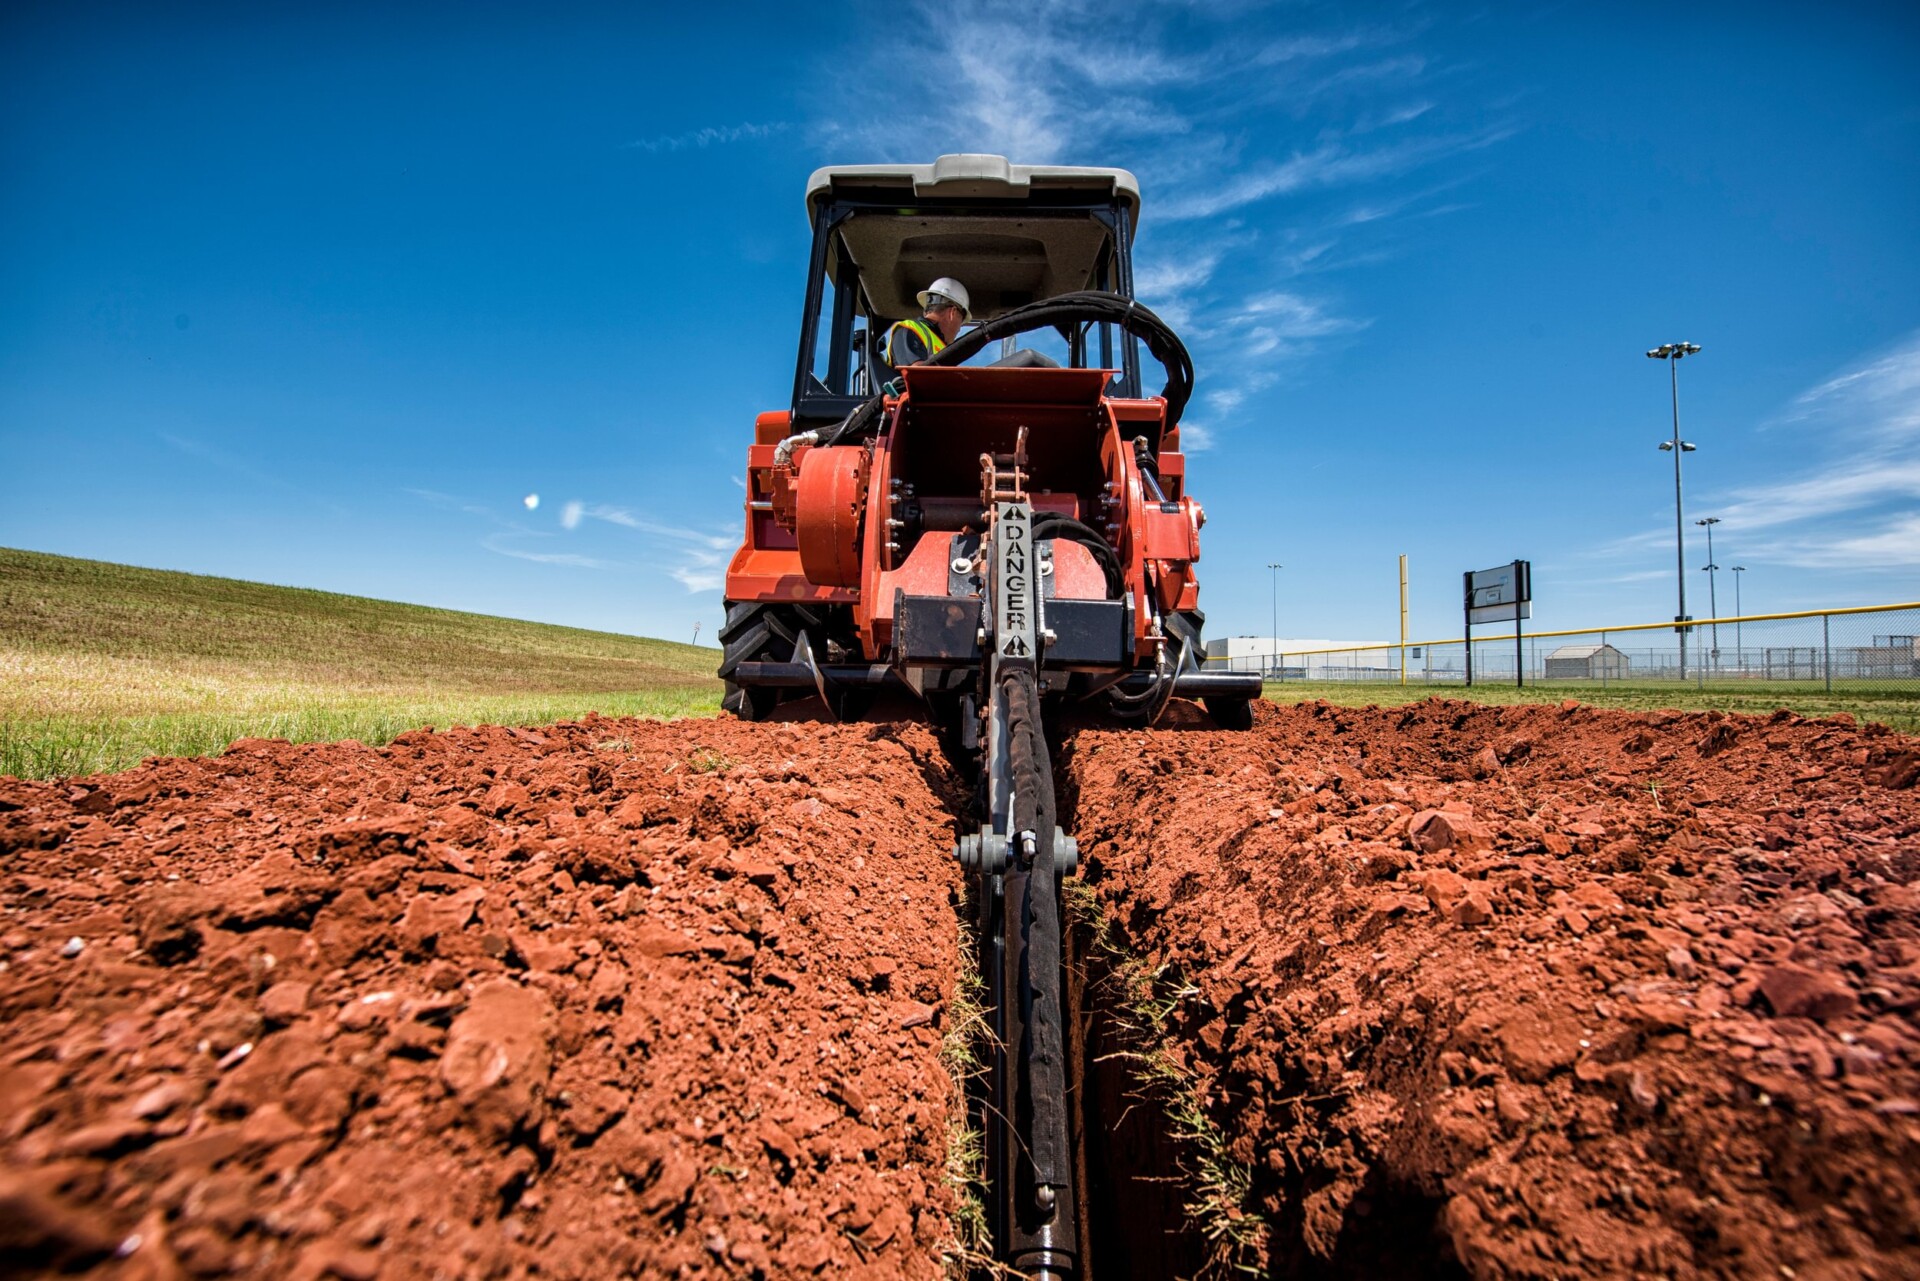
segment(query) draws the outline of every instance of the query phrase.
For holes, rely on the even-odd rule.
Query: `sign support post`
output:
[[[1516,688],[1524,688],[1524,660],[1522,642],[1522,629],[1520,616],[1516,614],[1515,625],[1516,679]]]
[[[1469,570],[1463,575],[1464,585],[1465,615],[1464,631],[1466,688],[1471,688],[1473,684],[1473,656],[1471,632],[1474,614],[1473,601],[1473,584],[1474,574]]]

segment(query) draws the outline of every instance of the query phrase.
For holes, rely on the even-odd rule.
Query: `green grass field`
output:
[[[1874,683],[1836,681],[1831,693],[1819,682],[1709,682],[1705,688],[1673,682],[1610,682],[1559,680],[1517,688],[1511,684],[1476,684],[1472,689],[1416,683],[1323,681],[1290,681],[1267,687],[1266,698],[1283,704],[1321,699],[1344,706],[1398,706],[1431,697],[1461,698],[1488,704],[1555,703],[1571,698],[1592,706],[1641,710],[1718,710],[1763,716],[1783,707],[1809,717],[1845,712],[1863,723],[1877,721],[1908,734],[1920,733],[1920,686],[1905,691]]]
[[[213,754],[243,735],[317,741],[351,738],[377,745],[410,728],[480,723],[539,724],[586,714],[668,716],[713,714],[718,710],[717,651],[674,643],[267,585],[0,549],[0,774],[43,777],[123,769],[150,755]]]
[[[148,756],[217,753],[236,737],[278,737],[304,742],[352,738],[376,746],[411,728],[476,723],[539,724],[585,715],[707,716],[718,712],[717,651],[687,645],[303,590],[0,549],[0,774],[47,777],[123,769]],[[1579,701],[1605,707],[1707,709],[1764,714],[1783,706],[1808,716],[1843,712],[1920,734],[1920,691],[1779,684],[1695,687],[1669,684],[1560,682],[1525,689],[1292,681],[1267,690],[1274,701],[1394,706],[1437,695],[1493,703]]]

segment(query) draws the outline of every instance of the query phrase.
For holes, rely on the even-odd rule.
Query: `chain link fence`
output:
[[[1920,602],[1696,621],[1679,630],[1670,622],[1521,635],[1517,647],[1513,633],[1474,637],[1470,648],[1461,638],[1209,659],[1208,670],[1262,671],[1269,681],[1346,681],[1445,686],[1471,683],[1578,688],[1683,683],[1702,689],[1748,689],[1763,685],[1829,692],[1920,691]]]

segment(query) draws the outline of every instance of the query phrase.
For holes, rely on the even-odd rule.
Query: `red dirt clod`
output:
[[[1893,757],[1874,773],[1873,781],[1890,790],[1900,790],[1914,787],[1920,780],[1920,752],[1906,752]]]
[[[1759,977],[1758,992],[1777,1016],[1785,1018],[1812,1018],[1823,1022],[1853,1014],[1858,1007],[1858,999],[1848,987],[1833,978],[1790,963],[1783,963],[1767,968]]]
[[[1450,851],[1457,856],[1484,853],[1492,848],[1491,834],[1484,825],[1475,821],[1470,814],[1431,808],[1414,815],[1409,825],[1409,837],[1414,847],[1422,852],[1432,854]]]

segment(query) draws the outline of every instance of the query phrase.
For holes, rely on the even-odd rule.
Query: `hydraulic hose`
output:
[[[1141,338],[1169,375],[1161,394],[1167,405],[1167,426],[1177,425],[1193,392],[1194,374],[1190,355],[1176,333],[1147,306],[1113,292],[1077,291],[1041,300],[1006,312],[963,334],[925,363],[943,366],[957,365],[974,356],[989,343],[1025,332],[1086,322],[1112,323]],[[827,445],[860,438],[876,428],[885,398],[877,395],[856,408],[837,425],[821,430],[819,444]]]

